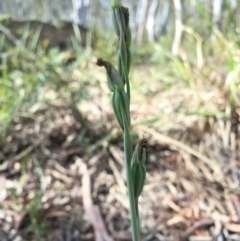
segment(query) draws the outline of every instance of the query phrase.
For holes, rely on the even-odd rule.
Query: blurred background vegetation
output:
[[[105,58],[113,58],[116,41],[112,34],[109,5],[109,1],[83,1],[79,0],[43,1],[36,1],[32,0],[22,1],[0,1],[0,22],[1,78],[0,90],[1,94],[0,120],[1,132],[5,130],[12,119],[17,110],[30,107],[47,96],[40,95],[45,86],[50,86],[56,90],[64,86],[65,90],[65,97],[72,91],[69,89],[71,73],[80,65],[87,62],[95,56],[101,56]],[[226,1],[220,0],[210,1],[198,0],[150,1],[142,0],[140,1],[122,1],[130,10],[133,39],[133,64],[138,65],[145,64],[158,64],[157,74],[161,79],[160,88],[165,89],[177,82],[187,82],[192,88],[196,87],[196,77],[193,71],[197,67],[204,77],[203,81],[209,82],[209,75],[212,71],[211,66],[207,65],[208,60],[217,61],[216,66],[220,70],[226,69],[224,83],[218,83],[221,88],[227,84],[233,102],[239,102],[239,95],[237,89],[239,85],[238,75],[239,71],[239,36],[240,28],[238,18],[240,11],[240,4],[238,0]],[[146,85],[145,93],[149,92]]]
[[[46,85],[55,90],[65,88],[64,98],[71,94],[69,77],[75,69],[95,56],[111,59],[114,55],[115,39],[112,34],[109,5],[109,1],[86,1],[76,0],[68,1],[64,0],[58,1],[17,1],[0,1],[0,18],[1,82],[0,90],[1,94],[0,121],[1,131],[4,131],[12,119],[17,110],[30,107],[47,96],[40,95]],[[177,82],[186,81],[192,88],[196,88],[196,78],[193,70],[197,67],[203,76],[202,82],[206,81],[212,71],[210,66],[206,64],[210,58],[215,58],[217,62],[217,67],[226,69],[224,83],[218,87],[228,86],[233,103],[239,102],[238,86],[239,62],[239,34],[240,30],[239,21],[240,8],[238,0],[226,1],[221,0],[209,1],[198,0],[152,1],[141,1],[123,2],[130,10],[133,39],[133,64],[138,65],[145,63],[150,64],[159,64],[156,75],[162,79],[160,88],[168,88]],[[61,26],[67,22],[65,29],[61,30]],[[144,92],[149,91],[146,86]],[[62,31],[62,35],[58,33]]]
[[[53,223],[46,219],[42,223],[42,217],[47,214],[39,206],[50,184],[49,177],[45,170],[46,160],[56,159],[68,170],[76,155],[81,158],[92,156],[99,147],[105,156],[109,147],[107,142],[118,143],[119,138],[110,105],[110,94],[106,87],[105,72],[95,66],[97,56],[115,63],[116,38],[113,33],[109,4],[109,0],[96,1],[90,0],[19,0],[0,0],[0,172],[8,179],[17,181],[0,194],[0,200],[12,200],[8,207],[16,213],[24,210],[25,216],[21,216],[17,229],[27,226],[26,240],[62,240],[52,238],[50,231]],[[229,165],[230,155],[240,159],[240,119],[240,0],[234,0],[150,0],[141,0],[125,1],[121,3],[129,8],[132,33],[132,67],[131,71],[133,126],[148,126],[160,132],[175,131],[174,138],[179,139],[220,163]],[[74,200],[73,209],[80,215],[75,219],[81,219],[82,211]],[[152,149],[159,153],[158,144]],[[93,194],[97,201],[98,190]],[[91,232],[88,227],[81,232]],[[99,166],[99,173],[106,166]],[[237,180],[235,184],[239,186],[239,173]],[[61,179],[64,184],[70,179]],[[239,163],[234,168],[239,171]],[[58,190],[64,191],[65,185]],[[59,169],[63,174],[62,169],[54,163]],[[32,239],[27,236],[30,232]],[[31,178],[35,179],[29,184]]]

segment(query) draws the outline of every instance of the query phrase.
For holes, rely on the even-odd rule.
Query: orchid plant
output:
[[[139,241],[140,231],[140,224],[138,208],[138,199],[143,189],[146,177],[146,171],[145,166],[146,156],[147,140],[144,138],[140,140],[133,151],[130,129],[131,129],[130,96],[131,98],[130,89],[129,74],[131,62],[131,54],[130,50],[131,38],[131,32],[129,26],[129,13],[128,9],[122,6],[120,0],[113,0],[111,3],[112,17],[113,27],[118,39],[117,62],[117,69],[110,63],[100,58],[97,61],[97,65],[106,69],[107,83],[110,90],[113,93],[112,98],[112,102],[113,110],[120,127],[123,131],[124,157],[126,172],[128,193],[130,206],[130,211],[132,235],[132,241]]]

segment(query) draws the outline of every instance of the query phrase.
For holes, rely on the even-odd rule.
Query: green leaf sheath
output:
[[[126,43],[123,35],[120,34],[119,44],[121,57],[122,63],[125,69],[127,69],[127,61],[128,63],[127,58],[127,52]]]
[[[114,112],[115,115],[120,126],[122,130],[124,130],[122,121],[121,114],[118,103],[119,101],[119,95],[118,91],[116,91],[113,93],[112,100],[112,104]]]
[[[127,48],[127,72],[129,75],[131,63],[131,52],[129,48]]]
[[[129,105],[128,96],[127,96],[125,91],[115,91],[113,95],[112,103],[113,105],[114,112],[119,124],[123,131],[124,129],[122,111],[122,109],[124,113],[125,113],[128,126],[130,126],[130,116]]]
[[[113,9],[111,14],[113,26],[115,32],[118,38],[120,35],[120,31],[119,26],[117,22],[116,16],[115,9]]]
[[[117,66],[119,74],[122,76],[124,85],[125,85],[126,81],[125,82],[124,74],[122,65],[121,54],[120,50],[118,50],[117,55]]]
[[[129,128],[131,124],[130,114],[129,105],[129,100],[127,95],[125,91],[120,91],[121,101],[122,107],[124,111],[127,118],[128,124]]]
[[[126,30],[125,36],[126,46],[128,48],[130,48],[131,42],[131,32],[129,26],[128,26]]]
[[[126,25],[124,13],[123,13],[121,8],[117,8],[115,9],[114,9],[116,20],[116,21],[118,24],[120,32],[120,36],[121,35],[121,31],[123,36],[125,35],[126,28]]]

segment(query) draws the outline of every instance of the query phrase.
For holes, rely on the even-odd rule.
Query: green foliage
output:
[[[97,51],[98,55],[102,57],[104,59],[112,60],[110,61],[116,60],[112,57],[116,55],[115,54],[117,46],[117,39],[113,38],[112,35],[112,31],[107,31],[109,30],[104,31],[100,28],[97,26],[92,26],[91,33],[92,31],[92,40],[94,49]]]
[[[230,93],[232,102],[237,105],[240,106],[240,78],[239,80],[240,72],[240,52],[239,52],[237,44],[234,42],[230,43],[229,43],[226,49],[226,62],[228,73],[228,75],[226,79],[226,84],[229,88]]]
[[[44,95],[43,88],[51,89],[61,96],[62,99],[72,99],[73,101],[77,101],[84,96],[78,94],[78,97],[70,87],[72,74],[82,63],[87,61],[91,55],[91,44],[88,44],[88,48],[84,49],[81,47],[76,39],[79,39],[79,32],[75,31],[76,36],[72,38],[73,48],[62,52],[58,47],[47,49],[37,44],[41,28],[36,29],[35,33],[29,32],[29,24],[27,24],[22,32],[21,40],[19,40],[13,45],[9,42],[3,34],[0,34],[0,48],[1,52],[0,59],[0,134],[3,136],[6,129],[18,110],[23,110],[32,106],[39,101],[47,101],[53,97]],[[84,92],[84,88],[81,88],[80,94]]]
[[[28,203],[26,212],[29,214],[30,223],[28,227],[29,234],[30,233],[32,233],[34,237],[34,240],[41,241],[45,240],[44,236],[43,238],[43,233],[46,233],[46,229],[47,230],[49,225],[46,221],[46,220],[43,221],[41,216],[43,211],[41,208],[41,198],[43,194],[42,191],[35,191],[31,192],[31,198],[29,203]]]

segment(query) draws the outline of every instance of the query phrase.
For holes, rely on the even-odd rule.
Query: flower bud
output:
[[[146,177],[146,169],[144,164],[146,160],[146,155],[147,141],[144,137],[136,146],[132,157],[131,164],[131,178],[132,176],[134,194],[135,200],[136,198],[137,200],[141,193],[142,192]]]
[[[110,63],[100,58],[98,58],[97,61],[97,65],[101,67],[105,67],[107,75],[107,81],[109,89],[113,92],[117,90],[120,91],[124,90],[124,83],[121,76],[120,75],[116,68]]]
[[[141,194],[145,183],[146,177],[146,169],[144,165],[142,164],[133,164],[135,165],[131,166],[131,175],[133,184],[134,198],[137,200],[140,195]]]
[[[143,139],[139,141],[139,142],[136,146],[134,151],[131,163],[131,165],[136,164],[144,164],[146,160],[146,154],[147,144],[147,140],[148,139],[144,138]]]

